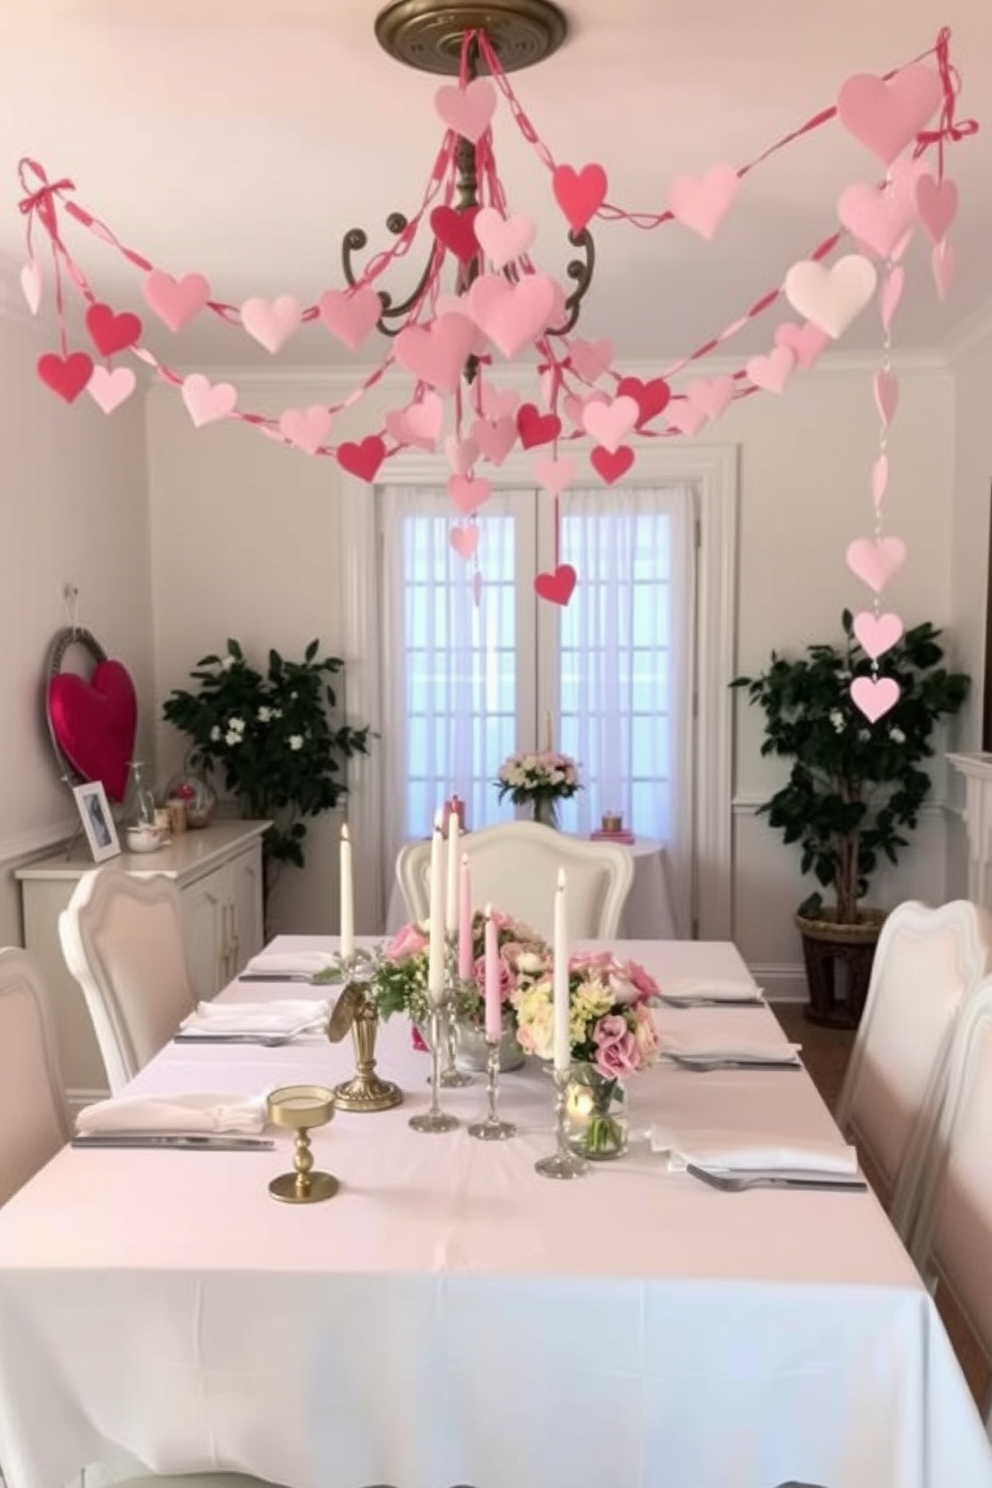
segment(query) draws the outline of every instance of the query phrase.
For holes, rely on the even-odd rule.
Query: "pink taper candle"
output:
[[[468,855],[462,855],[459,876],[458,977],[465,982],[471,980],[474,974],[473,937],[472,932],[472,903],[471,876]]]
[[[500,1039],[502,1030],[502,1004],[500,984],[500,972],[497,927],[492,915],[491,906],[486,905],[485,919],[485,1037],[488,1042],[496,1042]]]

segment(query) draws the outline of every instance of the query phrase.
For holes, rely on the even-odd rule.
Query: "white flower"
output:
[[[243,735],[246,726],[244,720],[239,717],[235,717],[228,720],[227,726],[229,731],[236,732]]]
[[[211,741],[216,742],[220,740],[221,736],[221,731],[219,726],[216,725],[211,728],[210,737]]]
[[[890,730],[889,736],[891,741],[898,744],[906,742],[906,734],[900,729],[895,727]]]
[[[283,710],[280,708],[272,708],[271,711],[271,715],[273,719],[280,719],[283,715]]]
[[[844,717],[842,713],[839,709],[832,709],[829,715],[829,720],[836,732],[842,732],[845,725]]]
[[[302,749],[304,741],[303,736],[299,734],[290,735],[288,742],[290,750],[294,751],[298,751]]]
[[[257,718],[260,722],[267,723],[273,718],[273,710],[265,705],[261,705],[257,710]]]
[[[229,730],[224,737],[224,742],[229,746],[239,745],[243,741],[243,734],[237,731]]]
[[[863,729],[865,728],[859,730],[858,735],[859,742],[867,742],[871,737],[871,733],[869,729]]]
[[[234,655],[229,653],[221,659],[220,665],[223,670],[228,671],[235,666],[237,659]]]

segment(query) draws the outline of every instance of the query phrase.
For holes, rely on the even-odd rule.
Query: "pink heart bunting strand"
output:
[[[604,403],[608,401],[608,395],[602,391],[591,392],[586,398],[581,398],[573,394],[566,394],[562,401],[562,406],[566,416],[577,429],[584,432],[584,409],[590,402],[597,402]]]
[[[36,368],[38,379],[70,405],[85,388],[94,370],[93,361],[86,352],[75,352],[63,357],[54,353],[43,354],[37,361]]]
[[[533,219],[522,214],[505,219],[499,211],[491,207],[485,207],[478,211],[475,221],[475,235],[483,251],[492,264],[493,268],[498,270],[525,254],[532,244],[535,236],[535,225]]]
[[[941,102],[941,83],[936,73],[921,63],[914,63],[904,68],[887,82],[871,74],[859,74],[848,78],[841,88],[837,100],[838,117],[845,128],[887,167],[912,143],[931,118]]]
[[[874,375],[874,394],[876,406],[883,424],[888,427],[894,418],[899,399],[899,380],[892,372],[881,370]]]
[[[468,475],[478,458],[479,450],[477,443],[472,438],[464,438],[460,439],[455,436],[449,436],[444,443],[445,454],[450,468],[456,475]]]
[[[734,378],[728,374],[711,379],[699,379],[690,384],[686,391],[687,400],[710,420],[716,419],[729,405],[733,398]]]
[[[577,233],[582,231],[604,203],[607,189],[607,178],[603,167],[596,163],[586,165],[578,172],[568,165],[560,165],[555,168],[552,178],[553,194],[572,230]]]
[[[584,428],[600,445],[612,454],[616,453],[619,447],[635,427],[640,413],[639,406],[635,399],[627,396],[619,396],[611,403],[589,402],[583,410]]]
[[[309,454],[314,455],[324,442],[331,428],[332,416],[325,407],[312,406],[305,410],[288,409],[279,417],[279,430],[289,442]]]
[[[880,313],[882,325],[885,332],[890,329],[895,313],[901,301],[905,284],[905,270],[902,265],[895,264],[883,280],[880,292]]]
[[[153,269],[148,274],[144,282],[143,290],[146,301],[154,312],[172,332],[177,333],[197,315],[209,303],[210,289],[207,279],[199,273],[190,273],[177,280],[165,272]]]
[[[520,404],[520,394],[511,389],[500,390],[486,382],[481,390],[481,404],[483,416],[494,422],[502,418],[513,418]]]
[[[633,398],[637,402],[639,411],[636,427],[640,429],[664,411],[671,399],[671,390],[664,378],[655,378],[645,382],[635,376],[622,377],[617,386],[617,395]]]
[[[537,574],[534,581],[534,589],[538,597],[561,606],[566,606],[570,600],[577,581],[576,570],[570,564],[560,564],[553,572],[542,572]]]
[[[782,393],[796,365],[796,356],[788,346],[778,345],[767,355],[757,355],[749,359],[746,365],[747,375],[753,385],[769,392]]]
[[[914,205],[908,195],[888,189],[880,191],[873,185],[860,182],[848,187],[842,192],[838,202],[838,215],[841,222],[860,243],[880,259],[888,259],[896,247],[911,229],[914,213]]]
[[[470,437],[475,441],[482,456],[489,463],[497,467],[502,465],[517,439],[517,427],[513,418],[508,416],[493,420],[481,418],[474,421],[470,430]]]
[[[722,162],[710,167],[702,176],[680,175],[675,177],[669,190],[668,207],[675,219],[707,240],[712,239],[717,228],[736,198],[740,184],[736,169],[728,163]]]
[[[42,290],[42,272],[39,263],[33,257],[22,268],[20,272],[20,284],[23,296],[31,313],[36,316],[40,306]]]
[[[887,489],[889,473],[889,463],[887,455],[881,453],[872,464],[871,491],[874,508],[878,510],[883,500]]]
[[[472,322],[462,314],[444,314],[423,327],[408,325],[395,338],[395,356],[401,367],[432,387],[454,393],[460,381],[465,362],[470,352],[475,332]]]
[[[627,473],[634,464],[634,451],[628,446],[622,446],[617,450],[612,452],[601,446],[596,446],[590,453],[590,463],[605,484],[610,485]]]
[[[956,266],[956,254],[952,245],[945,240],[933,246],[931,254],[931,270],[938,298],[942,303],[949,292],[953,282]]]
[[[573,482],[577,474],[577,464],[571,457],[563,456],[556,459],[544,456],[537,459],[534,464],[534,474],[539,484],[553,497],[558,497],[565,488]]]
[[[444,405],[437,393],[429,392],[419,401],[399,410],[393,410],[386,415],[386,431],[401,445],[410,445],[432,452],[436,449],[443,422]]]
[[[915,184],[915,202],[920,221],[931,241],[936,244],[945,238],[956,217],[958,208],[958,188],[954,182],[946,179],[940,183],[928,174],[918,178]]]
[[[595,383],[598,379],[611,365],[614,355],[614,347],[612,342],[604,337],[594,341],[577,339],[570,342],[569,355],[573,368],[580,378],[589,383]]]
[[[783,346],[792,351],[799,366],[808,370],[814,365],[830,341],[829,336],[815,324],[808,322],[800,326],[792,322],[784,322],[776,328],[774,338],[776,346]]]
[[[810,259],[794,264],[787,273],[784,286],[786,296],[793,308],[836,341],[871,300],[878,278],[873,264],[862,255],[847,255],[829,267]]]
[[[470,515],[481,507],[490,497],[493,485],[486,479],[481,477],[471,477],[454,473],[447,481],[447,492],[450,500],[466,516]]]
[[[302,310],[299,300],[290,295],[282,295],[271,301],[256,297],[244,301],[240,307],[241,323],[246,332],[269,352],[275,354],[282,348],[300,325]]]
[[[353,291],[329,290],[322,295],[318,307],[320,319],[325,328],[352,351],[358,351],[376,325],[381,313],[381,301],[378,293],[368,285],[362,285]]]
[[[337,459],[340,467],[357,478],[372,483],[381,465],[386,453],[385,445],[379,436],[373,435],[366,437],[359,442],[345,442],[338,446]]]
[[[686,395],[672,402],[669,411],[669,425],[677,432],[690,437],[697,433],[707,421],[707,415],[702,409],[695,406]]]
[[[864,539],[856,539],[847,547],[846,560],[850,571],[875,593],[880,594],[905,561],[907,548],[900,538],[889,537],[875,541]]]
[[[190,374],[182,383],[181,394],[194,425],[198,428],[227,417],[233,412],[237,401],[237,390],[229,383],[211,384],[207,378],[200,374]]]
[[[123,403],[134,391],[136,384],[135,372],[129,367],[116,367],[111,369],[98,365],[93,368],[91,376],[86,385],[86,391],[101,410],[108,415]]]
[[[142,324],[139,317],[129,312],[117,314],[107,304],[95,303],[88,308],[85,318],[86,327],[92,341],[101,355],[109,356],[135,345],[141,336]]]
[[[489,78],[475,78],[464,87],[446,85],[438,88],[434,96],[435,109],[442,122],[457,134],[477,144],[488,128],[495,110],[497,99],[496,90]]]
[[[528,449],[549,443],[558,438],[561,432],[561,422],[556,414],[541,414],[538,408],[533,404],[528,403],[521,406],[518,411],[516,425],[522,447]]]
[[[466,297],[469,309],[477,325],[507,358],[513,358],[526,345],[537,338],[551,322],[555,304],[555,284],[546,275],[535,273],[523,277],[514,285],[499,275],[487,274],[479,276],[472,284]]]
[[[851,685],[850,694],[855,705],[859,710],[871,723],[875,723],[895,706],[900,696],[900,687],[894,679],[886,677],[877,679],[862,676],[854,679]]]
[[[869,611],[862,611],[854,618],[853,627],[854,635],[865,652],[872,660],[876,660],[897,643],[903,634],[903,624],[899,616],[891,612],[877,615]]]
[[[478,547],[479,539],[479,528],[475,523],[452,528],[449,534],[449,542],[456,553],[465,560],[470,559],[475,553]]]
[[[462,263],[469,263],[479,255],[479,244],[475,229],[475,221],[480,208],[471,206],[460,211],[443,205],[433,209],[430,218],[431,227],[438,241]]]

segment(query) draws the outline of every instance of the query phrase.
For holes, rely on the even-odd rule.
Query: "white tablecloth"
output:
[[[540,1179],[532,1163],[552,1147],[549,1081],[537,1068],[503,1079],[503,1108],[521,1127],[517,1140],[481,1145],[466,1134],[416,1135],[406,1119],[427,1105],[427,1057],[411,1050],[407,1025],[394,1018],[380,1036],[380,1067],[408,1092],[404,1106],[378,1115],[342,1114],[314,1136],[315,1158],[342,1181],[341,1194],[324,1205],[296,1209],[270,1200],[266,1182],[290,1163],[291,1141],[280,1132],[276,1152],[243,1154],[66,1150],[0,1212],[0,1454],[9,1488],[58,1488],[84,1463],[130,1455],[160,1472],[223,1467],[250,1471],[297,1488],[450,1488],[768,1488],[790,1478],[834,1488],[991,1488],[992,1460],[983,1430],[933,1305],[872,1194],[763,1191],[728,1196],[664,1168],[645,1143],[570,1185]],[[806,1073],[755,1071],[697,1074],[662,1066],[629,1084],[633,1126],[714,1126],[824,1138],[837,1134]],[[351,1047],[319,1041],[273,1049],[171,1045],[134,1081],[132,1092],[235,1090],[248,1094],[291,1080],[334,1082],[351,1072]],[[620,947],[665,977],[745,974],[733,946],[683,942]],[[776,1033],[767,1009],[661,1010],[670,1037],[707,1028],[722,1042]],[[483,1087],[445,1093],[444,1104],[470,1120],[483,1110]],[[232,996],[271,999],[274,985],[239,984]]]
[[[620,933],[624,938],[632,940],[667,940],[678,938],[677,919],[669,880],[670,864],[663,843],[649,839],[635,839],[634,844],[626,844],[634,857],[634,878],[621,916]],[[390,890],[387,914],[387,931],[391,934],[398,930],[407,919],[407,912],[400,886],[394,876]]]

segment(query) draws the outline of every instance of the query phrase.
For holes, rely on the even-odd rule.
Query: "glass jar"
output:
[[[206,828],[210,823],[216,811],[216,794],[202,773],[193,765],[191,757],[187,756],[182,771],[169,782],[166,793],[169,800],[182,801],[186,808],[186,822],[189,829]]]
[[[125,827],[140,828],[155,828],[155,799],[152,790],[146,785],[143,775],[144,766],[142,761],[132,760],[129,766],[129,777],[124,797],[123,820]]]
[[[605,1076],[593,1064],[575,1063],[566,1095],[566,1115],[569,1146],[574,1153],[591,1161],[607,1161],[621,1156],[627,1149],[627,1121],[621,1110],[625,1097],[623,1086],[618,1079]]]

